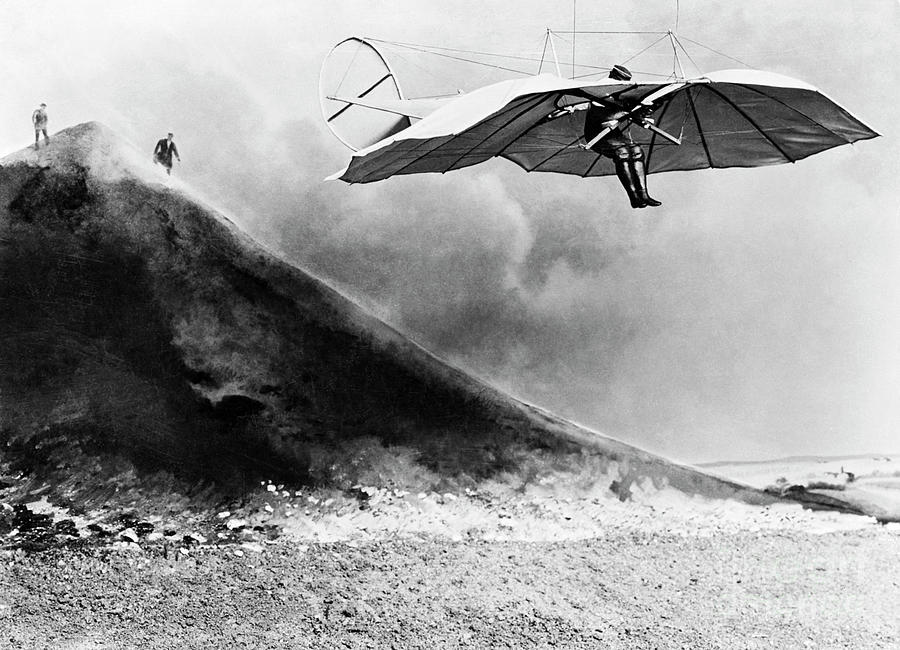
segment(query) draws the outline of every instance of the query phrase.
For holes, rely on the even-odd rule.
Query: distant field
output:
[[[700,465],[703,469],[715,474],[759,488],[794,485],[803,487],[812,492],[838,498],[873,514],[883,521],[900,521],[900,454],[874,454],[862,456],[832,457],[800,457],[758,462],[719,462]]]

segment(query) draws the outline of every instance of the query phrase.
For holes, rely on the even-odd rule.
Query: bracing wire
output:
[[[338,84],[335,94],[339,94],[344,82],[349,74],[350,70],[358,55],[362,46],[361,41],[357,46],[351,59]]]
[[[572,41],[559,35],[560,33],[553,30],[551,30],[551,34],[559,40],[567,44],[571,44],[573,42]],[[567,33],[569,32],[565,32],[563,33]]]
[[[686,49],[677,36],[673,35],[674,40],[681,49],[691,63],[700,74],[703,74],[703,72],[699,65],[695,61],[687,49]]]
[[[753,68],[750,65],[736,58],[714,49],[710,47],[686,37],[681,37],[686,41],[710,51],[714,53],[736,62],[748,68]]]
[[[509,66],[475,59],[459,55],[468,55],[534,63],[538,64],[538,75],[542,72],[545,63],[549,40],[555,36],[566,42],[571,44],[572,52],[571,68],[573,80],[594,76],[609,71],[610,67],[578,63],[576,59],[576,35],[655,35],[660,36],[650,44],[624,60],[622,64],[628,63],[655,46],[667,37],[671,40],[674,59],[672,71],[670,75],[649,72],[635,71],[639,74],[657,77],[678,77],[679,57],[679,49],[702,75],[702,70],[685,46],[682,40],[697,46],[749,68],[752,67],[744,61],[684,36],[679,37],[671,31],[625,30],[577,30],[577,0],[573,0],[573,22],[571,31],[552,31],[544,36],[540,58],[533,57],[428,45],[371,38],[365,40],[433,55],[449,59],[523,75],[534,74],[524,70]],[[680,20],[680,0],[676,0],[675,29],[676,33]],[[586,69],[594,71],[577,75],[578,69]],[[570,35],[572,41],[560,35]]]
[[[667,34],[667,31],[604,31],[588,30],[564,31],[552,30],[556,34],[561,34],[602,35],[614,35],[618,34],[633,35],[654,35]]]
[[[622,65],[626,64],[642,54],[655,46],[667,37],[669,35],[665,34],[654,41],[649,45],[645,47],[641,50],[621,62]]]
[[[637,70],[630,70],[635,74],[643,76],[653,77],[657,77],[665,79],[671,78],[671,74],[656,73],[652,72]],[[602,74],[599,70],[598,72],[587,73],[575,76],[575,79],[582,79]],[[604,68],[602,69],[608,72],[611,68]]]
[[[575,37],[577,33],[576,30],[577,27],[576,22],[576,4],[577,0],[573,0],[573,8],[572,12],[573,16],[572,49],[572,78],[574,79],[575,75],[576,55],[576,39]]]
[[[680,62],[678,56],[678,52],[674,37],[670,32],[668,35],[669,37],[673,55],[672,72],[672,78],[678,78],[678,68],[682,66],[680,66]]]
[[[530,72],[508,67],[485,62],[433,51],[429,49],[407,45],[403,45],[386,41],[379,41],[388,44],[397,45],[415,51],[423,52],[437,56],[469,63],[476,65],[480,65],[493,68],[524,75],[530,75]],[[524,57],[513,57],[515,58],[536,61],[536,59],[527,59]],[[484,53],[473,52],[473,54],[482,54]]]
[[[440,52],[450,52],[462,54],[467,54],[533,62],[539,62],[538,58],[506,54],[442,47],[419,44],[385,40],[367,37],[366,40],[399,47],[414,49],[439,56],[441,56]],[[483,62],[473,62],[485,65],[493,65]]]
[[[398,52],[394,52],[391,56],[396,56],[400,60],[409,65],[421,71],[432,78],[439,80],[443,78],[437,73],[422,65],[421,65],[410,58]]]
[[[550,36],[545,36],[542,53],[540,58],[464,49],[434,46],[429,45],[396,41],[367,37],[365,40],[408,49],[446,58],[521,74],[531,74],[521,70],[510,67],[454,55],[464,54],[538,63],[540,72],[546,59],[546,53],[547,43]],[[575,34],[618,34],[633,35],[638,34],[667,36],[669,32],[653,31],[638,31],[634,30],[618,31],[606,30],[602,31],[573,29],[572,31],[559,31],[553,30],[552,35],[559,37],[563,41],[571,44],[575,52]],[[574,74],[575,67],[593,69],[600,71],[609,70],[608,67],[576,63],[574,53],[572,62]],[[560,37],[561,34],[572,35],[572,40]]]
[[[467,54],[475,54],[489,56],[508,58],[522,58],[515,55],[502,54],[456,48],[445,47],[418,43],[413,43],[397,41],[393,41],[371,37],[365,37],[364,40],[402,47],[414,47],[442,51]]]
[[[538,71],[539,76],[541,74],[546,54],[547,46],[548,46],[549,32],[544,37],[543,47]]]
[[[595,70],[596,72],[581,74],[583,75],[577,75],[572,78],[581,78],[598,74],[609,71],[612,67],[583,63],[576,63],[577,68]],[[553,31],[551,34],[560,40],[566,43],[571,43],[568,39],[558,36],[558,32]],[[651,74],[650,72],[645,74]]]

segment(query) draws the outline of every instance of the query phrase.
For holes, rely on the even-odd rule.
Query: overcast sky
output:
[[[283,2],[52,2],[7,0],[0,5],[0,59],[5,63],[0,119],[0,153],[18,149],[30,142],[30,111],[46,101],[52,130],[97,119],[150,152],[156,139],[174,130],[184,163],[173,172],[215,200],[256,237],[334,283],[430,348],[520,396],[593,428],[683,461],[770,458],[783,455],[900,452],[900,155],[897,144],[900,6],[896,0],[762,0],[729,3],[681,0],[678,33],[752,65],[805,80],[819,88],[885,137],[835,149],[790,166],[652,175],[651,188],[664,207],[633,212],[614,178],[584,180],[549,174],[529,174],[503,160],[444,175],[403,177],[361,187],[320,180],[346,163],[349,152],[329,134],[320,116],[317,94],[318,68],[332,45],[350,35],[529,56],[539,53],[545,28],[572,29],[572,4],[560,2],[470,0]],[[579,30],[656,30],[674,27],[675,1],[578,3]],[[633,55],[637,41],[584,36],[578,42],[579,58],[603,66],[618,62],[618,50]],[[688,46],[705,70],[736,67],[736,63]],[[672,65],[651,52],[640,67]]]

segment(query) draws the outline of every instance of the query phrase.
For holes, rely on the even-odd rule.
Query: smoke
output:
[[[428,347],[518,395],[606,433],[684,460],[881,450],[896,444],[900,355],[895,342],[900,319],[897,205],[900,158],[887,137],[828,152],[792,167],[665,174],[651,178],[651,190],[665,205],[657,210],[632,211],[614,179],[582,179],[526,173],[503,160],[441,176],[403,177],[365,187],[321,180],[344,165],[348,154],[321,125],[315,94],[318,65],[332,44],[353,33],[373,33],[414,42],[434,42],[435,25],[443,28],[440,44],[465,47],[499,41],[491,50],[532,51],[545,25],[560,24],[552,9],[535,2],[534,11],[512,11],[509,4],[460,1],[439,7],[387,2],[374,14],[369,3],[333,3],[325,10],[263,3],[251,13],[243,4],[218,4],[216,12],[179,5],[125,5],[117,11],[100,3],[46,4],[42,25],[31,24],[26,3],[5,4],[2,25],[22,25],[2,38],[4,60],[15,60],[9,86],[12,99],[1,111],[4,151],[26,145],[31,104],[48,101],[53,130],[85,120],[99,119],[150,152],[156,139],[173,130],[184,161],[173,172],[222,204],[245,229],[289,258],[333,283]],[[871,10],[824,10],[816,2],[718,5],[682,3],[680,31],[760,67],[811,81],[880,131],[896,124],[899,77],[894,37],[900,18],[896,2]],[[655,28],[672,17],[636,4],[615,26]],[[708,69],[738,65],[695,48],[697,62]],[[587,30],[606,22],[584,8],[580,26]]]

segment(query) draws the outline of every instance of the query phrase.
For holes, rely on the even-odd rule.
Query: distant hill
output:
[[[682,466],[581,427],[509,396],[442,360],[365,311],[320,280],[269,253],[175,179],[170,181],[148,158],[98,123],[85,123],[55,134],[49,148],[23,150],[0,160],[0,426],[6,441],[67,437],[114,449],[151,467],[166,467],[188,474],[220,476],[230,472],[290,476],[298,480],[331,481],[329,459],[358,440],[374,440],[385,449],[407,449],[417,463],[442,476],[477,481],[511,471],[526,475],[536,455],[560,467],[585,462],[609,478],[610,491],[626,500],[637,486],[673,487],[688,493],[735,498],[761,503],[773,500],[762,492]]]

